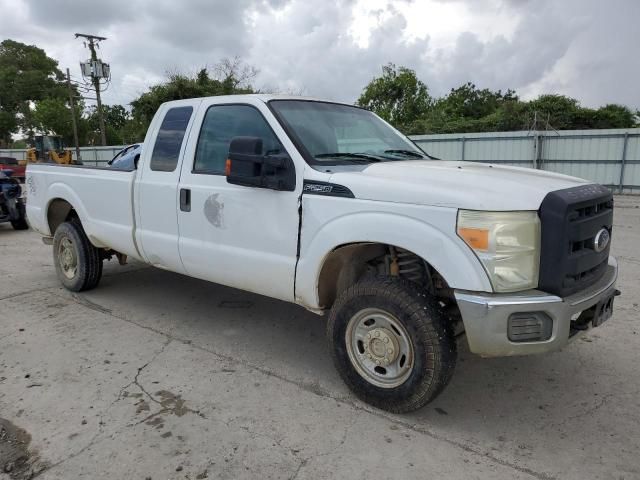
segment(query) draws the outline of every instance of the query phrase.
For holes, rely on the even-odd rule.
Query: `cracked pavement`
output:
[[[617,197],[613,250],[620,261],[620,290],[613,319],[571,344],[564,351],[544,356],[504,359],[481,359],[471,355],[463,344],[454,378],[444,393],[424,409],[409,415],[392,415],[374,409],[352,397],[333,369],[324,341],[324,320],[296,306],[136,264],[120,267],[115,262],[105,263],[105,276],[96,291],[73,295],[58,286],[49,249],[34,232],[16,232],[0,224],[0,416],[29,435],[27,467],[0,474],[0,479],[33,477],[45,479],[101,478],[122,479],[282,478],[286,479],[357,478],[564,479],[640,479],[640,325],[640,197]]]

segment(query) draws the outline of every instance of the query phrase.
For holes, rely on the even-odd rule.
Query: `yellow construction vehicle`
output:
[[[75,164],[71,151],[65,150],[61,136],[45,135],[39,135],[34,137],[34,142],[32,147],[27,149],[24,163],[47,163],[70,164]]]

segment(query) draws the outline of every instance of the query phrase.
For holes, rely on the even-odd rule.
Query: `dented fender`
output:
[[[457,209],[448,207],[437,207],[409,205],[334,197],[303,196],[302,225],[300,236],[300,254],[296,274],[296,301],[311,310],[318,310],[324,306],[319,305],[318,282],[321,271],[327,256],[338,247],[354,243],[382,243],[397,246],[415,253],[437,270],[452,288],[491,292],[491,285],[484,269],[473,253],[455,233]]]

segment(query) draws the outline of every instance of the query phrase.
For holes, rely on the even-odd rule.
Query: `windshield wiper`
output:
[[[356,160],[365,160],[373,162],[379,162],[383,160],[377,156],[361,153],[354,153],[338,152],[333,153],[324,153],[318,154],[313,157],[318,158],[342,158]]]
[[[398,154],[402,154],[408,156],[410,156],[416,158],[424,158],[424,155],[423,155],[418,152],[410,150],[400,149],[389,149],[384,151],[384,153]]]

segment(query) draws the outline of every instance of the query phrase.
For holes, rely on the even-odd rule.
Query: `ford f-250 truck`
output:
[[[372,112],[349,105],[292,97],[249,95],[189,99],[162,104],[149,126],[136,170],[43,164],[29,165],[27,175],[29,224],[52,244],[57,275],[64,286],[73,291],[89,290],[99,284],[103,260],[115,255],[123,263],[127,256],[160,268],[295,303],[319,314],[328,312],[327,336],[334,363],[347,385],[363,400],[388,411],[407,412],[425,405],[442,391],[453,374],[459,334],[465,331],[470,351],[483,356],[506,356],[549,352],[565,345],[578,333],[609,319],[616,291],[617,263],[609,254],[614,202],[607,188],[564,175],[506,166],[435,160]]]

